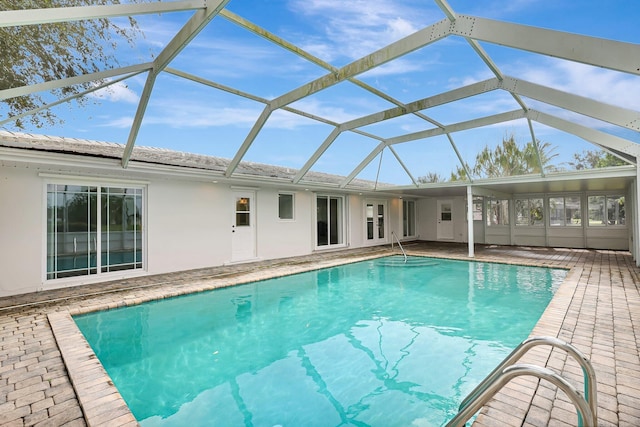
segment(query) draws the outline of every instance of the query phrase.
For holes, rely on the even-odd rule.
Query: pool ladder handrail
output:
[[[578,425],[582,427],[585,422],[587,426],[597,426],[597,390],[595,372],[590,362],[585,355],[573,346],[557,338],[551,337],[533,337],[524,341],[509,354],[461,403],[458,414],[445,425],[449,427],[458,427],[462,426],[495,395],[498,391],[512,379],[518,376],[529,375],[545,379],[564,391],[576,408],[578,416]],[[562,377],[548,368],[527,364],[515,364],[519,359],[532,348],[540,345],[547,345],[564,350],[576,360],[583,370],[584,382],[584,397],[569,383]]]
[[[395,233],[394,231],[391,232],[392,236],[391,248],[393,251],[393,244],[394,246],[393,240],[393,238],[394,236],[401,250],[404,257],[404,263],[408,262],[407,261],[407,256],[405,251],[399,239]]]

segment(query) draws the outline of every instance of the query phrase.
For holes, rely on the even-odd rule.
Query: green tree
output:
[[[608,152],[597,150],[585,150],[581,153],[574,153],[574,162],[568,162],[572,167],[577,170],[600,168],[625,165],[628,163]]]
[[[530,141],[522,147],[518,146],[514,136],[510,135],[509,137],[503,139],[502,144],[492,149],[487,146],[476,156],[475,164],[472,171],[475,176],[486,178],[512,176],[536,173],[540,173],[546,169],[549,162],[558,155],[553,153],[554,149],[549,142],[537,143],[539,154],[539,158],[534,144]]]
[[[556,157],[555,148],[550,143],[537,141],[537,148],[539,152],[539,158],[535,145],[530,141],[520,148],[513,135],[504,138],[501,144],[491,149],[488,145],[476,155],[474,167],[467,165],[467,169],[472,175],[482,178],[489,178],[522,175],[536,173],[547,172],[556,169],[550,163],[552,159]],[[468,179],[465,169],[459,165],[451,174],[451,181],[464,180]]]
[[[118,25],[110,19],[96,19],[35,25],[0,27],[0,90],[20,87],[42,82],[57,80],[92,73],[119,66],[115,53],[117,45],[122,42],[134,44],[138,36],[142,34],[135,20],[130,17],[126,25]],[[121,0],[103,0],[98,2],[94,0],[0,0],[0,10],[18,10],[42,8],[80,6],[100,4],[119,4]],[[4,100],[9,116],[14,116],[42,106],[48,102],[38,93]],[[50,110],[43,110],[38,113],[29,116],[28,120],[37,127],[41,127],[45,124],[53,125],[62,121]],[[53,95],[60,98],[74,95],[95,86],[95,82],[52,90]],[[16,120],[15,124],[19,128],[24,128],[22,120]],[[89,100],[80,97],[77,102],[84,104]],[[135,3],[149,0],[129,0]]]
[[[444,180],[438,173],[434,172],[428,172],[425,176],[421,176],[416,179],[418,183],[435,183],[444,181]]]

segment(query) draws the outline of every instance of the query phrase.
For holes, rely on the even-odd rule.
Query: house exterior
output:
[[[291,183],[296,170],[254,163],[241,163],[232,179],[223,174],[229,160],[153,148],[135,147],[127,169],[120,165],[124,145],[93,141],[0,132],[0,293],[0,297],[131,277],[311,254],[315,252],[396,243],[396,239],[468,243],[470,257],[475,244],[592,248],[636,251],[637,170],[634,166],[565,174],[543,179],[520,177],[469,184],[452,182],[401,188],[354,180],[347,186],[338,185],[344,178],[310,171],[302,182]]]

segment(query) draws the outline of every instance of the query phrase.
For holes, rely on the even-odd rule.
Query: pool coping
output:
[[[232,277],[219,277],[197,280],[190,284],[175,288],[162,285],[140,287],[146,291],[144,295],[126,296],[118,302],[101,303],[48,313],[48,319],[53,333],[88,426],[110,425],[135,426],[139,424],[71,316],[76,315],[134,305],[152,301],[243,284],[388,256],[389,251],[384,252],[327,260],[321,260],[311,265],[284,265],[264,270],[256,270]],[[510,260],[501,260],[463,257],[450,254],[444,256],[407,252],[408,255],[457,260],[498,263],[569,270],[567,275],[556,291],[552,299],[533,329],[530,336],[558,336],[566,313],[576,289],[582,270],[580,266],[568,267],[560,265],[549,265],[549,260],[514,262]],[[532,400],[537,384],[533,379],[526,378],[521,381],[514,381],[504,387],[509,393],[530,393]],[[546,364],[551,354],[551,348],[538,347],[523,357],[522,361],[530,363],[537,362]]]

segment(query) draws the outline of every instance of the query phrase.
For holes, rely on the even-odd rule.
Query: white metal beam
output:
[[[444,127],[446,128],[436,128],[386,139],[387,144],[390,145],[438,136],[448,133],[454,133],[460,131],[467,130],[490,125],[519,119],[527,117],[527,113],[521,110],[512,111],[484,117],[463,122],[455,123]]]
[[[430,108],[452,102],[497,89],[502,87],[497,78],[492,78],[487,80],[475,83],[459,88],[415,101],[407,104],[403,107],[396,107],[351,120],[342,124],[342,129],[347,130],[365,126],[394,118],[418,111]]]
[[[249,148],[268,119],[273,111],[268,104],[263,110],[239,149],[225,171],[225,176],[230,177],[233,173]]]
[[[83,6],[16,10],[0,11],[0,27],[23,26],[59,22],[67,22],[80,20],[149,14],[203,9],[207,7],[207,0],[185,0],[179,1],[163,2],[159,1],[139,4],[126,4],[91,6]]]
[[[269,100],[219,83],[182,71],[168,67],[163,70],[164,71],[179,77],[183,78],[220,90],[261,103],[265,105],[269,104]],[[290,112],[294,114],[309,118],[313,120],[333,126],[338,126],[339,124],[331,120],[306,112],[290,107],[283,107],[282,110]]]
[[[144,63],[130,66],[112,69],[90,74],[78,76],[57,80],[44,82],[31,85],[8,89],[0,90],[0,101],[11,98],[27,95],[38,92],[47,91],[69,86],[86,83],[92,81],[100,80],[125,74],[138,73],[143,72],[152,68],[152,63]]]
[[[637,75],[640,75],[640,68],[638,64],[638,52],[640,46],[636,44],[580,35],[559,31],[523,25],[458,14],[455,21],[451,23],[451,34],[506,46],[541,54]]]
[[[141,99],[136,112],[122,158],[122,165],[125,169],[130,158],[148,103],[157,76],[187,45],[224,7],[231,0],[212,0],[206,9],[197,11],[177,33],[160,53],[153,63],[153,67],[150,71],[141,96]]]
[[[531,119],[546,125],[575,135],[605,149],[612,150],[611,153],[619,157],[618,152],[628,155],[631,158],[624,158],[625,161],[631,161],[634,157],[636,163],[637,159],[640,154],[640,145],[625,139],[580,125],[539,111],[531,110],[526,115]]]
[[[340,188],[345,188],[372,160],[385,148],[386,144],[382,142],[372,150],[369,155],[364,158],[360,163],[340,184]]]
[[[534,83],[511,77],[505,77],[506,86],[513,87],[512,92],[546,103],[553,105],[578,113],[619,126],[627,128],[636,131],[640,131],[640,112],[631,110],[597,101],[589,98],[562,91]]]
[[[340,127],[335,127],[329,135],[317,149],[298,172],[293,179],[293,183],[298,183],[322,155],[342,132]]]
[[[429,26],[353,62],[337,70],[273,99],[270,104],[270,111],[276,110],[334,85],[340,82],[372,69],[385,63],[446,37],[449,33],[449,27],[446,20]],[[239,163],[246,153],[264,124],[264,122],[257,121],[228,167],[225,175],[231,176]]]
[[[272,108],[277,109],[304,98],[352,77],[375,68],[397,58],[442,39],[450,34],[448,21],[444,20],[429,26],[353,62],[333,72],[295,89],[277,98],[272,101]]]
[[[131,73],[109,81],[107,81],[88,90],[58,100],[40,107],[16,115],[0,121],[0,126],[10,122],[12,122],[27,116],[35,114],[42,111],[83,96],[127,79],[141,73],[142,71],[134,73]]]
[[[416,180],[411,173],[395,150],[393,146],[388,146],[389,150],[393,153],[397,160],[410,178],[412,182],[415,186],[419,186]]]

